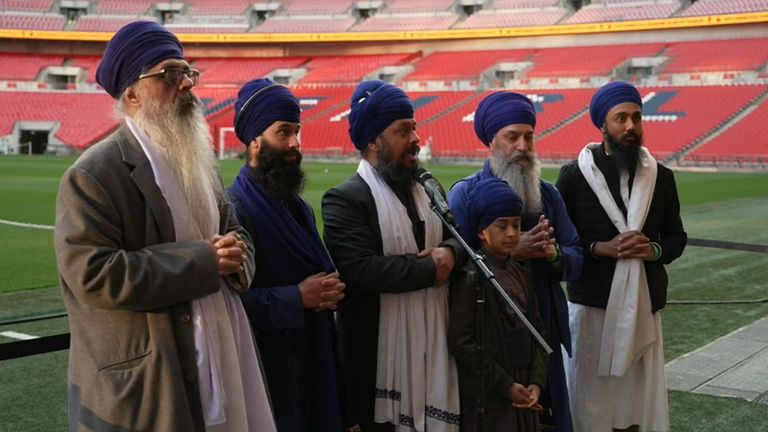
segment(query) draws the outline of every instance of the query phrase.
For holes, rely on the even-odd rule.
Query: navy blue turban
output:
[[[96,80],[115,100],[120,98],[124,90],[136,81],[144,68],[150,68],[167,59],[184,59],[183,48],[177,37],[159,23],[147,21],[136,21],[123,26],[112,38],[107,46],[96,73]]]
[[[496,177],[489,177],[477,183],[473,189],[469,192],[467,199],[468,220],[469,226],[474,232],[480,232],[495,221],[498,217],[511,217],[520,216],[523,206],[521,199],[508,183]]]
[[[637,89],[631,84],[621,81],[615,81],[607,84],[600,88],[593,96],[591,100],[589,109],[592,122],[599,129],[604,125],[608,112],[614,107],[622,103],[629,102],[633,103],[642,108],[642,99]]]
[[[275,83],[271,80],[266,78],[251,80],[243,86],[238,93],[238,98],[235,104],[235,111],[234,126],[237,137],[247,146],[257,137],[259,136],[276,121],[282,121],[300,123],[300,105],[298,100],[286,86]]]
[[[349,119],[349,135],[356,148],[361,151],[390,125],[397,120],[414,118],[414,108],[411,100],[404,91],[397,87],[379,80],[368,80],[360,83],[355,90],[351,99]]]
[[[494,137],[499,130],[509,125],[516,124],[527,124],[534,128],[536,124],[536,112],[535,107],[528,97],[517,93],[505,91],[501,91],[492,94],[486,97],[481,101],[476,110],[474,118],[474,129],[477,136],[485,146],[489,146]]]

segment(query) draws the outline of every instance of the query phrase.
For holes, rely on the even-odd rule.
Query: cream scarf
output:
[[[621,259],[617,260],[608,301],[603,329],[598,368],[598,376],[623,376],[632,363],[641,358],[652,346],[656,341],[655,321],[651,312],[652,308],[643,259]],[[641,147],[632,189],[627,207],[627,216],[626,220],[613,198],[604,176],[594,162],[592,149],[601,145],[593,143],[586,146],[581,152],[578,159],[579,169],[614,225],[620,233],[643,228],[651,203],[656,183],[657,163],[645,147]]]
[[[222,279],[220,291],[191,302],[194,327],[194,338],[197,357],[198,379],[205,422],[207,431],[268,432],[276,431],[249,323],[241,302],[236,294],[227,288]],[[188,205],[178,181],[163,155],[159,153],[146,135],[129,117],[126,122],[150,161],[156,181],[171,211],[174,224],[176,241],[181,242],[207,239],[218,233],[219,213],[215,202],[208,203],[209,216],[203,233],[189,216]]]
[[[398,431],[454,432],[459,430],[459,401],[457,372],[454,359],[449,354],[447,344],[448,304],[448,284],[400,294],[380,293],[380,309],[375,409],[375,421],[379,423],[393,423]],[[381,231],[384,256],[393,256],[419,253],[418,246],[411,230],[412,224],[405,208],[391,189],[366,160],[361,160],[357,172],[370,188],[376,205]],[[426,248],[438,246],[442,239],[442,224],[430,209],[429,200],[421,185],[414,185],[412,193],[420,218],[426,222]]]

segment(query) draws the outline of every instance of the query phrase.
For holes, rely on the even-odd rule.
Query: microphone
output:
[[[445,192],[441,185],[431,173],[420,167],[414,172],[414,179],[424,187],[426,193],[437,212],[451,225],[455,227],[456,225],[455,221],[445,197]]]

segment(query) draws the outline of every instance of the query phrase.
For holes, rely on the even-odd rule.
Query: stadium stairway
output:
[[[768,87],[749,102],[722,122],[711,129],[684,147],[679,151],[670,156],[670,158],[679,162],[685,157],[691,153],[714,139],[740,121],[768,100]]]
[[[567,126],[577,120],[582,116],[588,113],[590,107],[586,106],[547,129],[543,131],[536,134],[536,139],[542,138],[558,130]]]
[[[419,121],[419,126],[423,126],[434,122],[445,116],[450,113],[464,106],[484,92],[485,90],[477,89],[474,93],[469,95],[465,98],[458,102],[422,121]]]

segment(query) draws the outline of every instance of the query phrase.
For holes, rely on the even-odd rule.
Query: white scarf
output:
[[[598,369],[598,376],[623,376],[631,364],[644,355],[656,341],[655,323],[653,319],[650,297],[643,259],[621,259],[617,260],[606,310]],[[604,176],[594,162],[592,149],[598,147],[600,143],[590,143],[582,150],[578,158],[579,169],[614,225],[620,233],[642,229],[648,213],[656,184],[657,164],[645,147],[641,147],[632,189],[627,207],[627,219],[621,212],[611,194]]]
[[[447,344],[448,306],[448,285],[438,286],[400,294],[380,294],[380,309],[375,409],[375,421],[379,423],[392,423],[401,431],[455,432],[459,430],[459,405],[458,382],[455,360],[449,354]],[[381,231],[384,256],[393,256],[419,253],[418,247],[411,228],[412,224],[406,209],[391,189],[366,160],[361,160],[357,172],[370,187],[376,206]],[[421,185],[413,185],[412,194],[420,218],[426,222],[426,248],[438,246],[442,239],[442,224],[430,209],[429,199]]]
[[[197,357],[198,378],[204,419],[208,431],[229,431],[272,432],[276,431],[247,316],[237,295],[226,287],[222,278],[220,291],[191,302],[194,330],[194,339]],[[215,202],[208,203],[209,215],[204,233],[190,220],[187,201],[184,197],[182,189],[166,160],[157,150],[143,131],[130,118],[126,118],[127,125],[139,142],[150,162],[157,183],[169,207],[173,218],[176,242],[181,242],[207,239],[218,233],[219,213]]]

